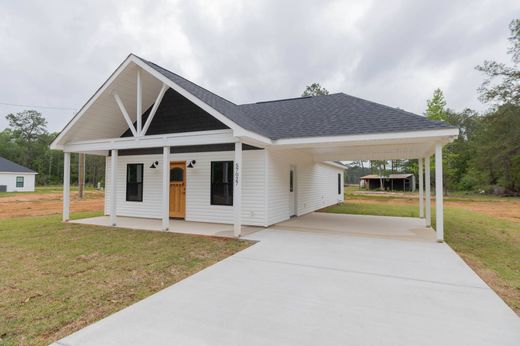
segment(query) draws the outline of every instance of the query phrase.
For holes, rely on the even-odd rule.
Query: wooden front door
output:
[[[169,216],[173,218],[185,218],[186,200],[186,162],[170,162],[170,193],[169,212]]]

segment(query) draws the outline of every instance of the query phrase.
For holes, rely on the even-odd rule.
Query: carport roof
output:
[[[387,106],[342,93],[337,93],[325,96],[303,97],[238,105],[178,75],[150,61],[139,58],[152,68],[245,129],[260,134],[273,140],[304,137],[318,137],[417,131],[455,128],[442,122],[432,121],[422,116],[399,109]]]

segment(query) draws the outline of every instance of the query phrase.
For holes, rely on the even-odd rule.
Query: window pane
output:
[[[290,170],[290,192],[293,192],[294,188],[293,186],[294,182],[294,171],[292,170]]]
[[[19,188],[23,188],[24,186],[24,177],[19,176],[17,177],[16,178],[16,187]]]
[[[181,182],[185,179],[183,178],[184,174],[184,170],[183,169],[179,167],[176,167],[170,170],[170,181],[172,182],[181,181]]]
[[[143,198],[143,174],[144,164],[127,164],[127,174],[126,197],[126,201],[136,201],[141,202]]]
[[[338,173],[338,194],[341,194],[341,175],[342,174]]]
[[[213,205],[233,205],[233,161],[216,161],[211,163],[211,199],[210,203]]]

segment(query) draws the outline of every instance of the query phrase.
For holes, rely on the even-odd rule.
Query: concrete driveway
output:
[[[313,219],[308,219],[309,229],[304,225],[284,224],[249,235],[248,239],[259,240],[257,244],[86,328],[59,341],[56,345],[473,345],[520,345],[520,320],[513,312],[447,245],[429,241],[419,233],[432,231],[421,229],[421,221],[414,219],[342,215],[343,226],[332,229],[313,229]],[[382,225],[401,225],[400,229],[418,233],[417,240],[408,235],[403,238],[361,232],[373,228],[373,222]],[[328,217],[323,214],[310,214],[319,218]]]

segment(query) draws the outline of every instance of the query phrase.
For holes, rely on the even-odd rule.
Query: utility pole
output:
[[[83,153],[79,153],[79,159],[78,166],[79,164],[78,173],[78,186],[79,198],[83,198],[84,196],[85,173],[85,154]]]

